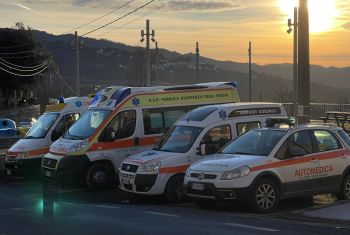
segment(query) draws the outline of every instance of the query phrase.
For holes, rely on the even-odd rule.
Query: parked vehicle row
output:
[[[208,204],[215,200],[243,201],[256,211],[264,213],[273,211],[278,205],[280,199],[324,193],[336,193],[341,199],[350,199],[350,137],[340,128],[322,125],[294,125],[282,104],[268,103],[240,103],[236,82],[219,82],[185,86],[140,88],[120,87],[109,87],[96,94],[89,108],[73,109],[45,113],[29,131],[26,138],[15,144],[9,151],[6,158],[6,165],[9,172],[22,168],[21,164],[28,166],[29,159],[41,159],[41,172],[44,179],[66,182],[76,182],[83,183],[91,190],[102,190],[117,184],[124,191],[145,195],[163,195],[171,202],[181,202],[186,195],[201,204]],[[75,116],[74,123],[64,124],[67,116]],[[73,101],[68,103],[77,104],[77,99]]]

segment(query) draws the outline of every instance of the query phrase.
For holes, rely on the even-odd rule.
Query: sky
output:
[[[243,62],[248,62],[248,43],[252,40],[253,50],[253,62],[260,64],[285,63],[292,63],[293,41],[293,33],[287,34],[287,19],[293,17],[293,6],[297,4],[297,0],[157,0],[138,11],[106,27],[88,35],[93,38],[103,38],[135,46],[140,44],[140,30],[145,28],[145,20],[150,19],[152,29],[156,30],[156,38],[161,48],[182,53],[195,52],[195,42],[200,42],[200,55],[216,59]],[[123,5],[128,5],[88,25],[78,29],[78,33],[82,35],[122,16],[145,4],[151,0],[0,0],[0,27],[11,27],[17,22],[21,22],[33,28],[57,35],[69,32],[72,29],[97,18]],[[350,0],[309,0],[310,20],[310,63],[320,65],[341,67],[350,66]]]

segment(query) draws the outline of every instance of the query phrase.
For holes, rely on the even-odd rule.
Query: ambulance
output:
[[[239,102],[236,82],[218,82],[216,83],[207,83],[185,86],[161,87],[109,87],[98,93],[88,111],[58,140],[52,145],[48,154],[46,154],[42,162],[42,173],[44,178],[64,182],[85,183],[90,190],[98,190],[107,188],[112,186],[118,176],[116,172],[120,164],[126,157],[152,148],[157,141],[173,124],[176,120],[187,112],[196,107],[209,104]]]
[[[253,128],[264,126],[267,118],[273,117],[286,117],[287,115],[285,108],[282,104],[268,103],[235,103],[233,104],[210,105],[198,108],[188,113],[179,120],[160,140],[152,150],[148,151],[126,158],[119,170],[120,186],[122,190],[138,194],[153,195],[165,195],[168,200],[175,203],[183,200],[183,182],[186,169],[193,163],[201,159],[206,155],[213,154],[222,148],[226,143]]]
[[[349,148],[350,138],[341,128],[314,124],[295,126],[283,125],[251,130],[224,147],[219,153],[193,164],[186,172],[185,183],[187,195],[194,198],[202,204],[211,202],[202,200],[215,200],[238,201],[244,202],[257,212],[264,213],[272,212],[278,205],[280,199],[330,193],[334,193],[341,199],[350,199],[350,152]]]
[[[16,142],[7,152],[5,160],[5,165],[8,176],[9,175],[25,173],[31,173],[40,172],[41,161],[43,156],[49,151],[49,146],[60,137],[64,134],[64,133],[80,116],[89,106],[89,102],[90,98],[86,97],[73,97],[64,99],[63,103],[51,104],[47,105],[44,113],[33,125],[25,135],[24,138]]]

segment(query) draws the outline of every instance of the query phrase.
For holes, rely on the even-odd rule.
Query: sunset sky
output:
[[[229,60],[241,62],[247,62],[247,49],[249,40],[253,41],[253,61],[259,64],[282,63],[292,63],[292,54],[293,36],[286,33],[287,27],[287,19],[292,16],[295,0],[210,0],[156,0],[152,4],[116,23],[89,35],[94,38],[104,38],[132,45],[140,45],[140,30],[145,27],[145,19],[151,19],[151,28],[156,30],[156,38],[159,42],[160,47],[183,53],[193,52],[196,40],[200,42],[202,56],[223,60]],[[60,34],[94,19],[130,1],[129,5],[93,23],[78,30],[82,34],[120,17],[138,7],[148,2],[148,0],[21,0],[14,1],[5,0],[0,0],[0,27],[11,27],[16,22],[20,21],[36,29],[55,34]],[[350,66],[350,0],[309,0],[311,33],[310,37],[311,53],[311,63],[336,67]],[[150,14],[142,18],[146,14]]]

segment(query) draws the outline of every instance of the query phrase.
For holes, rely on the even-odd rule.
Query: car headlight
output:
[[[231,180],[243,177],[249,174],[250,172],[250,168],[246,166],[243,166],[241,167],[230,171],[224,172],[221,178],[223,180]]]
[[[88,140],[86,139],[87,140],[82,141],[71,146],[67,149],[68,154],[69,153],[76,152],[80,152],[80,151],[88,146]]]
[[[161,161],[155,161],[151,162],[148,162],[143,164],[142,166],[142,170],[143,172],[147,172],[158,173],[160,168],[161,163],[159,162]]]
[[[28,157],[27,153],[23,153],[25,152],[17,154],[16,159],[16,160],[20,160],[24,159]]]
[[[186,171],[185,176],[186,177],[190,177],[191,172],[189,167]]]

